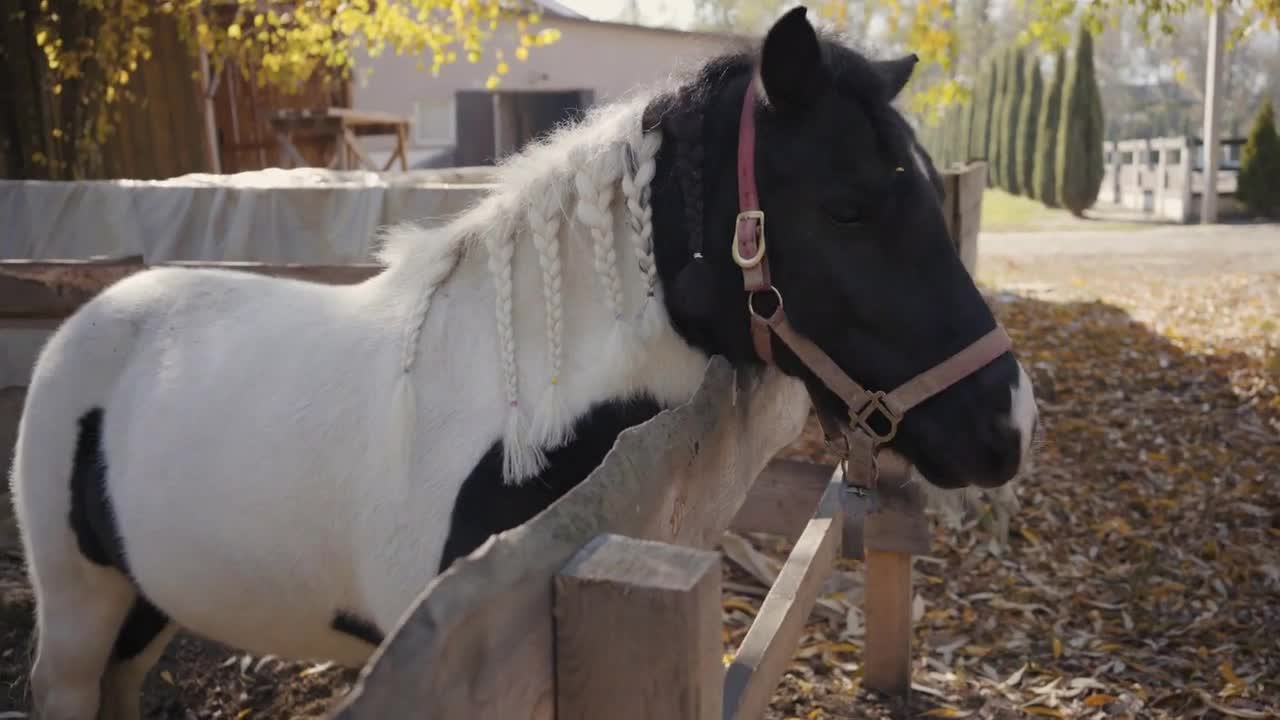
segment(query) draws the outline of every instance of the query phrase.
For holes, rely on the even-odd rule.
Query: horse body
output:
[[[507,223],[512,206],[494,203],[463,227],[430,232],[411,229],[395,232],[386,251],[398,257],[383,273],[355,286],[325,286],[214,270],[152,269],[107,288],[60,328],[41,355],[21,430],[16,500],[24,517],[54,517],[66,511],[72,429],[89,411],[101,410],[100,443],[109,500],[129,576],[144,598],[182,627],[250,651],[361,664],[374,647],[333,626],[340,613],[389,630],[438,568],[453,521],[454,499],[484,453],[502,439],[505,412],[489,255],[467,238],[469,223]],[[598,403],[641,395],[667,406],[688,400],[697,386],[708,358],[679,340],[665,321],[638,357],[612,358],[599,341],[614,320],[595,287],[589,238],[567,226],[562,273],[566,422],[577,420]],[[540,302],[526,302],[513,328],[522,404],[534,405],[547,376],[545,318]],[[74,552],[77,530],[59,523],[27,524],[28,542],[41,569]],[[541,275],[536,248],[517,237],[513,267],[513,298],[540,298]],[[631,242],[621,208],[614,208],[617,251],[626,252]],[[644,279],[631,263],[620,270],[624,288],[636,288]],[[397,406],[397,393],[412,392],[406,409]],[[278,613],[280,599],[288,597],[288,613]]]
[[[603,108],[503,164],[498,189],[440,230],[393,229],[380,251],[384,270],[356,286],[327,286],[224,271],[153,269],[104,290],[60,327],[38,358],[19,431],[11,484],[37,602],[39,648],[31,679],[37,710],[48,719],[137,718],[142,680],[177,627],[253,652],[361,664],[434,575],[492,535],[529,519],[590,474],[624,429],[691,398],[713,353],[741,366],[757,364],[743,300],[743,274],[726,249],[736,215],[733,131],[755,60],[745,54],[708,63],[692,87]],[[907,80],[911,62],[872,63],[834,45],[822,46],[801,12],[792,11],[769,33],[761,65],[759,189],[777,239],[770,246],[775,287],[797,329],[823,348],[843,370],[872,387],[893,387],[953,354],[995,323],[949,244],[928,162],[889,102]],[[1009,352],[937,396],[904,421],[892,445],[945,486],[1006,483],[1024,462],[1035,422],[1030,383]],[[814,387],[818,379],[786,347],[773,343],[778,367]],[[819,392],[814,402],[839,411],[840,398]]]

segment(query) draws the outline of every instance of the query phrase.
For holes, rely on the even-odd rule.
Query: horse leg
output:
[[[41,720],[93,720],[98,713],[102,680],[116,636],[136,595],[128,580],[119,571],[93,566],[76,558],[67,558],[72,561],[57,569],[65,571],[50,575],[48,567],[36,567],[37,587],[37,649],[31,677],[35,716]]]
[[[158,661],[178,628],[175,624],[143,597],[138,596],[118,634],[103,684],[102,709],[98,720],[140,720],[142,689],[147,675]]]

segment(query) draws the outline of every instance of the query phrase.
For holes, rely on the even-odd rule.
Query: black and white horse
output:
[[[432,577],[494,533],[526,521],[588,475],[624,429],[691,398],[713,353],[741,366],[756,364],[739,269],[728,252],[737,214],[736,133],[747,83],[757,81],[755,172],[769,231],[772,275],[794,327],[867,388],[890,388],[951,356],[996,323],[950,243],[941,212],[939,179],[892,101],[911,75],[914,58],[874,62],[817,35],[800,8],[779,19],[758,50],[713,59],[687,81],[601,110],[504,163],[498,188],[445,228],[395,230],[382,246],[383,272],[355,286],[328,286],[221,271],[156,268],[114,284],[66,321],[39,355],[21,423],[11,483],[37,603],[38,641],[32,684],[37,712],[49,720],[138,717],[141,681],[177,627],[249,651],[359,665]],[[998,486],[1013,478],[1026,458],[1036,416],[1030,381],[1009,352],[931,399],[906,418],[891,445],[939,487]],[[773,342],[774,360],[783,371],[819,385],[786,345]]]

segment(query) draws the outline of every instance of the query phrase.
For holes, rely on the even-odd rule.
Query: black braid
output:
[[[700,258],[704,251],[704,218],[703,173],[704,152],[702,138],[705,109],[695,104],[672,121],[679,127],[676,131],[677,151],[675,166],[682,188],[686,229],[689,234],[689,248],[695,260]]]
[[[729,74],[752,67],[751,55],[739,54],[716,58],[702,68],[697,77],[677,90],[654,99],[645,110],[643,121],[646,128],[660,127],[671,142],[671,171],[680,185],[679,202],[687,244],[683,266],[676,270],[673,295],[680,312],[696,325],[715,319],[717,297],[723,295],[719,277],[705,255],[705,196],[704,168],[706,159],[706,111],[715,94],[722,89]]]

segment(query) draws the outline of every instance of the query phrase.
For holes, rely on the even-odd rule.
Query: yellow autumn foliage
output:
[[[65,38],[59,34],[69,25],[58,11],[64,4],[42,0],[35,23],[35,38],[55,87],[68,80],[79,80],[88,111],[83,127],[74,129],[81,147],[104,143],[116,117],[109,106],[130,99],[129,85],[139,63],[151,59],[151,20],[160,15],[175,20],[180,38],[191,51],[206,51],[215,74],[229,62],[260,84],[292,92],[318,72],[349,78],[359,52],[365,48],[374,56],[386,51],[426,55],[433,75],[462,56],[475,63],[483,60],[501,17],[517,17],[521,34],[515,59],[526,61],[530,48],[553,44],[560,34],[551,27],[532,32],[542,18],[529,0],[268,0],[81,0],[75,11],[88,14],[90,31],[83,37]],[[497,56],[489,85],[494,88],[509,66]]]

